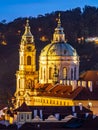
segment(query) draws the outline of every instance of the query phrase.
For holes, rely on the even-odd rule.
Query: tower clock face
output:
[[[28,46],[27,49],[28,51],[32,51],[32,47],[30,46]]]

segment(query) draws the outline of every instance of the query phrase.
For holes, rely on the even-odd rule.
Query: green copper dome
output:
[[[76,51],[72,46],[67,43],[61,42],[57,42],[59,43],[53,44],[54,43],[49,44],[41,51],[41,55],[39,56],[78,56]]]

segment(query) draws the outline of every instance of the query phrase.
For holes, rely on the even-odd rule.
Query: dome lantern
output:
[[[61,42],[65,42],[65,35],[63,31],[64,30],[61,26],[61,24],[60,13],[58,16],[58,21],[57,28],[55,28],[55,31],[53,35],[53,43]]]

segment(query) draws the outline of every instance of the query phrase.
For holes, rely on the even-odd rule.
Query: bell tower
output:
[[[36,70],[36,50],[34,42],[34,38],[30,30],[29,21],[28,19],[26,22],[25,29],[25,31],[22,37],[19,51],[19,69],[16,73],[16,91],[15,95],[16,99],[16,107],[20,106],[25,100],[28,100],[25,95],[28,93],[30,93],[32,90],[37,81],[38,75],[37,71]]]

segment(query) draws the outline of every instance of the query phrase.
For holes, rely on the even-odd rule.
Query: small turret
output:
[[[34,42],[34,38],[30,30],[29,21],[28,19],[26,22],[25,31],[22,37],[22,43],[33,43]]]
[[[61,22],[60,15],[59,13],[58,20],[58,24],[56,29],[55,27],[55,31],[53,35],[53,43],[61,42],[65,42],[65,35],[63,31],[64,30],[61,26]]]

